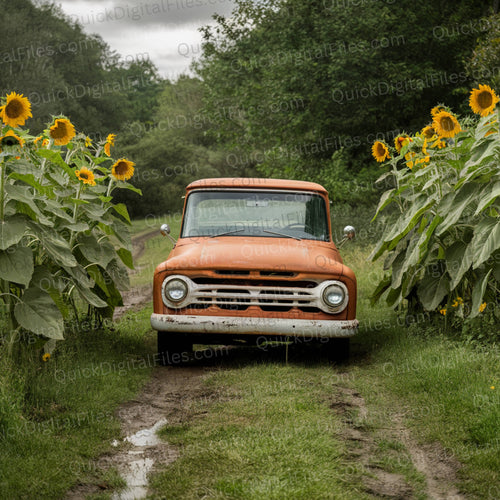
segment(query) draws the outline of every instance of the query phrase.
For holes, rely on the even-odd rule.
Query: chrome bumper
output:
[[[151,325],[153,329],[160,331],[194,333],[221,334],[246,334],[279,335],[295,337],[324,337],[328,338],[345,337],[351,337],[357,333],[358,325],[358,320],[304,320],[296,319],[274,318],[235,317],[213,316],[179,315],[168,315],[153,313],[151,317]]]

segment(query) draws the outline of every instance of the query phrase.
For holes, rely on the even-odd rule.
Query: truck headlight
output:
[[[345,285],[338,283],[333,283],[325,287],[323,291],[322,297],[323,301],[329,308],[336,309],[343,309],[346,303],[347,295],[347,291]]]
[[[185,299],[188,293],[188,287],[187,283],[183,280],[178,278],[169,279],[167,278],[163,284],[163,296],[167,301],[175,304],[179,303]]]

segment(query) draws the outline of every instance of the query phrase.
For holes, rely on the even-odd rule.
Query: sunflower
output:
[[[5,105],[0,108],[0,115],[4,123],[12,127],[16,127],[25,124],[26,119],[33,116],[31,112],[31,104],[28,99],[21,94],[17,94],[16,92],[13,92],[7,96],[7,100]]]
[[[412,169],[414,165],[416,163],[414,160],[416,153],[412,152],[408,152],[405,156],[406,164],[408,168]]]
[[[33,142],[36,147],[45,147],[49,144],[49,140],[48,139],[43,137],[44,136],[37,136]],[[41,145],[40,143],[41,141]]]
[[[43,354],[42,358],[43,362],[45,362],[49,361],[51,357],[50,353],[47,353]]]
[[[117,134],[109,134],[107,137],[106,142],[104,146],[104,150],[106,155],[109,156],[111,156],[110,149],[111,146],[114,146],[114,142],[116,135]]]
[[[445,147],[446,147],[446,143],[443,139],[439,138],[429,147],[433,148],[436,148],[441,149]]]
[[[446,111],[442,111],[434,116],[433,127],[440,137],[453,137],[462,130],[459,123],[455,116],[450,113]]]
[[[479,85],[479,89],[472,89],[469,101],[470,106],[475,113],[481,116],[485,117],[492,113],[495,107],[497,102],[500,100],[495,93],[496,92],[487,85]]]
[[[18,146],[22,147],[23,146],[25,141],[11,130],[9,130],[4,136],[0,137],[0,147]]]
[[[85,147],[89,148],[92,144],[92,140],[87,135],[85,138]]]
[[[372,147],[372,153],[375,158],[377,162],[382,162],[389,158],[390,158],[390,156],[388,148],[386,144],[380,141],[375,141],[375,142]]]
[[[69,143],[71,139],[75,136],[75,129],[72,123],[68,119],[64,118],[57,118],[54,123],[50,128],[49,133],[50,137],[54,140],[54,145],[65,145]]]
[[[431,115],[433,118],[438,114],[443,111],[445,111],[445,110],[444,106],[440,105],[437,105],[431,109]]]
[[[395,148],[399,154],[402,148],[402,147],[408,145],[412,140],[410,137],[406,136],[399,136],[395,138]]]
[[[115,162],[115,163],[112,167],[112,175],[118,180],[125,180],[125,181],[129,179],[133,176],[134,172],[134,167],[135,163],[132,162],[123,158]]]
[[[428,125],[422,129],[422,135],[427,139],[432,139],[436,134],[436,132],[432,125]]]
[[[78,179],[82,181],[85,184],[92,185],[90,186],[95,186],[96,184],[93,172],[86,168],[87,167],[82,167],[81,170],[76,170],[75,173]]]

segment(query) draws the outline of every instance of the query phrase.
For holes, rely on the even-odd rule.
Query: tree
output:
[[[164,81],[164,89],[158,99],[158,108],[149,123],[134,122],[129,124],[117,139],[117,149],[124,155],[135,161],[140,167],[134,177],[134,184],[144,192],[142,198],[130,192],[124,192],[119,195],[119,200],[126,202],[133,217],[145,216],[152,214],[161,215],[182,210],[185,186],[194,180],[205,177],[234,176],[254,175],[251,164],[242,166],[237,163],[235,170],[227,151],[223,151],[216,146],[215,138],[209,133],[212,127],[211,118],[202,111],[203,90],[202,82],[198,79],[182,75],[176,82]]]
[[[448,35],[453,27],[476,20],[487,12],[490,1],[468,2],[423,1],[416,4],[408,0],[390,3],[382,0],[359,2],[271,0],[256,3],[249,0],[237,0],[235,10],[229,19],[216,15],[216,25],[203,28],[203,53],[195,68],[205,85],[206,110],[218,128],[218,133],[227,144],[263,153],[262,171],[270,175],[320,179],[327,184],[324,173],[334,171],[332,154],[341,149],[347,152],[346,163],[352,179],[368,163],[369,147],[377,135],[391,141],[399,131],[414,131],[429,119],[429,108],[444,100],[453,107],[461,105],[461,95],[469,85],[462,60],[470,56],[475,40],[475,34]]]
[[[65,114],[79,127],[84,128],[97,139],[105,138],[108,133],[117,131],[124,123],[134,120],[145,120],[154,112],[156,99],[161,87],[161,80],[154,65],[149,61],[122,61],[98,35],[86,35],[79,24],[73,22],[53,3],[34,4],[28,0],[19,0],[12,2],[0,0],[0,8],[5,19],[0,36],[0,88],[4,94],[13,91],[24,94],[33,104],[34,118],[27,122],[32,133],[39,133],[50,120],[52,115]]]

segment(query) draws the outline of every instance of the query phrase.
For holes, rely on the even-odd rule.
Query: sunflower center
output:
[[[19,141],[16,138],[12,137],[6,137],[2,139],[1,144],[3,146],[12,146],[19,145]]]
[[[116,165],[115,170],[116,174],[119,175],[125,175],[128,171],[128,167],[126,163],[124,162],[120,162]]]
[[[24,110],[23,104],[18,100],[14,99],[9,102],[5,108],[5,112],[6,114],[9,118],[13,119],[17,118],[23,114]]]
[[[491,93],[487,91],[482,91],[477,97],[477,101],[479,105],[482,109],[486,109],[490,107],[493,103],[493,98]]]
[[[80,177],[83,179],[88,180],[89,176],[87,172],[80,172]]]
[[[454,121],[450,117],[446,116],[441,118],[440,122],[441,128],[447,132],[453,131],[455,127]]]
[[[55,128],[51,129],[50,133],[53,139],[60,139],[66,136],[67,135],[66,124],[62,123],[59,122]]]

